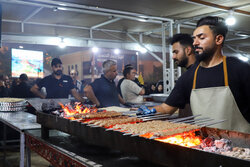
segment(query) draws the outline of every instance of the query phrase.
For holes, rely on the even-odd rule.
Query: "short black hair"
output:
[[[61,60],[58,58],[53,58],[51,64],[51,66],[56,66],[58,64],[62,64]]]
[[[28,77],[27,74],[24,73],[19,76],[20,81],[28,81]]]
[[[128,68],[129,67],[133,68],[133,65],[131,64],[126,64],[124,68]]]
[[[224,19],[220,17],[210,16],[206,16],[208,17],[204,17],[200,19],[197,23],[196,27],[199,27],[204,25],[208,25],[210,29],[211,29],[215,36],[220,34],[221,35],[224,37],[224,41],[225,41],[226,35],[228,31],[228,28],[226,24]]]
[[[124,77],[126,78],[126,75],[130,73],[130,71],[134,69],[133,67],[128,67],[124,69],[123,72]]]
[[[191,46],[189,47],[194,48],[193,45],[193,39],[190,34],[180,33],[176,34],[170,39],[170,44],[172,45],[177,42],[179,42],[181,45],[186,46]]]

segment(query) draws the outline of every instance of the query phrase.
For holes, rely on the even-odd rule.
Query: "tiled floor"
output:
[[[7,164],[4,165],[2,157],[3,157],[3,153],[4,152],[0,151],[0,156],[1,158],[0,163],[0,167],[19,167],[19,150],[17,149],[12,151],[7,151],[7,157],[6,155]],[[31,167],[48,167],[50,163],[40,156],[34,152],[31,152]]]

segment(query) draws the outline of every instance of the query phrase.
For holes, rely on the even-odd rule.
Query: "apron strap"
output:
[[[227,69],[226,56],[223,56],[223,64],[224,78],[225,86],[228,86],[228,74]]]
[[[193,88],[191,89],[195,89],[196,87],[196,82],[197,76],[197,72],[200,66],[200,64],[199,64],[195,71],[193,82]]]
[[[223,56],[223,65],[224,79],[225,86],[228,86],[228,76],[227,69],[226,56]],[[199,64],[196,69],[194,74],[193,85],[192,89],[195,89],[196,87],[197,73],[200,66],[200,64]]]

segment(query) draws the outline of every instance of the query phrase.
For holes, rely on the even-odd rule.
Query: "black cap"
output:
[[[62,64],[61,60],[58,58],[54,58],[53,60],[52,58],[51,66],[56,66],[58,64]]]

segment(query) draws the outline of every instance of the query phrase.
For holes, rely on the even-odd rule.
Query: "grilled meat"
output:
[[[99,118],[108,118],[120,116],[122,115],[121,113],[113,111],[104,111],[102,112],[93,112],[87,113],[77,114],[73,116],[77,119],[84,118],[90,119]]]
[[[117,129],[121,129],[119,130],[127,132],[129,133],[136,134],[140,135],[148,133],[154,133],[152,134],[158,137],[164,136],[171,135],[188,131],[195,129],[199,129],[200,127],[192,125],[181,123],[173,123],[166,121],[162,121],[158,120],[156,121],[151,121],[140,123],[135,124],[117,125],[112,128]]]
[[[118,116],[120,117],[108,118],[104,119],[92,120],[88,122],[88,123],[104,127],[108,127],[119,124],[124,124],[128,123],[139,122],[143,120],[134,117],[122,116]]]

